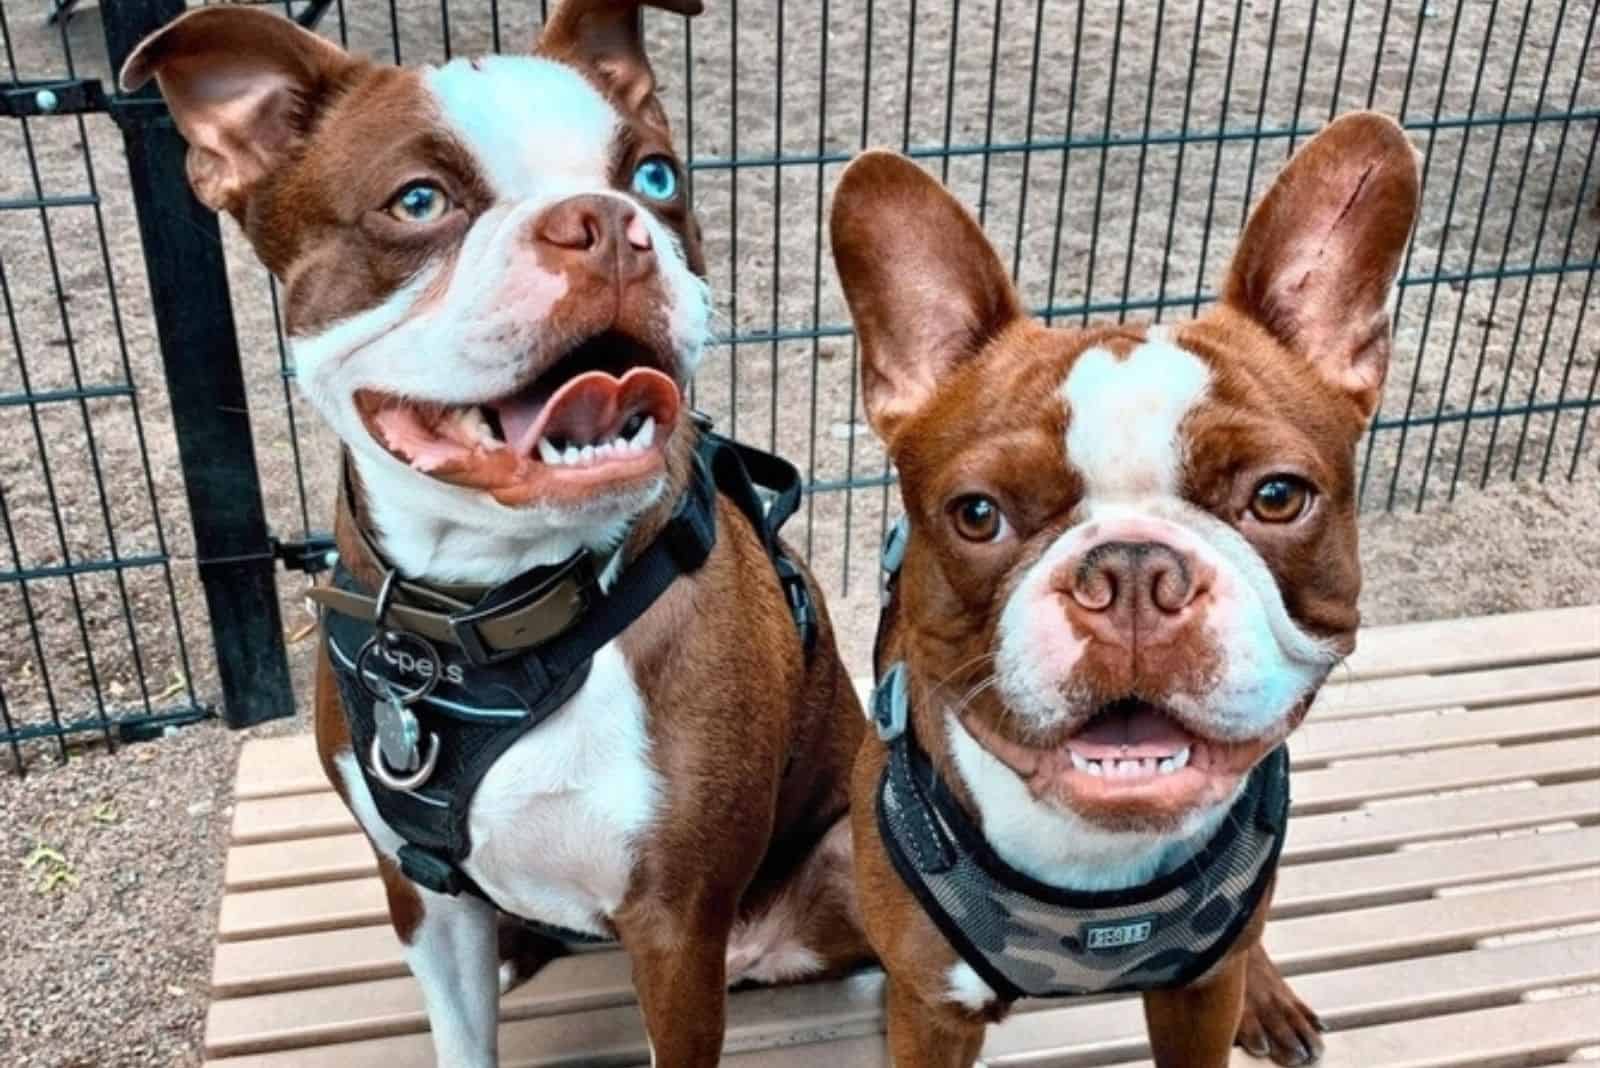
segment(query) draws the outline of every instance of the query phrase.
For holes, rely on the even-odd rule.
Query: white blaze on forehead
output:
[[[1161,327],[1152,327],[1148,339],[1121,359],[1105,348],[1091,348],[1078,357],[1060,390],[1068,409],[1067,457],[1083,476],[1087,498],[1123,498],[1178,494],[1184,453],[1179,428],[1184,418],[1205,393],[1211,377],[1208,367],[1200,358],[1173,343]]]
[[[442,119],[473,155],[492,189],[502,198],[521,199],[569,186],[577,190],[608,187],[613,145],[620,119],[613,107],[582,75],[566,64],[531,56],[491,56],[474,61],[458,60],[424,71],[424,83],[438,100]]]

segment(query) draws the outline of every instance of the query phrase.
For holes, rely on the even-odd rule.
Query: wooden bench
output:
[[[1600,612],[1592,607],[1370,629],[1293,741],[1295,808],[1267,939],[1272,953],[1331,1027],[1325,1063],[1336,1068],[1559,1064],[1600,1040]],[[308,735],[248,742],[241,757],[205,1044],[213,1068],[432,1068],[421,997],[389,928],[371,853],[322,776]],[[623,956],[602,951],[559,961],[502,1001],[502,1065],[640,1065],[649,1060]],[[845,1068],[885,1066],[880,1020],[881,975],[874,970],[844,981],[737,993],[730,1001],[727,1064]],[[1147,1055],[1138,1000],[1118,998],[1027,1004],[990,1034],[984,1058],[991,1067],[1134,1065]],[[1235,1064],[1259,1064],[1236,1050]]]

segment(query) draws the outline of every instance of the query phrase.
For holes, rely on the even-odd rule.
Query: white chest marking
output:
[[[1207,389],[1211,373],[1202,359],[1170,342],[1164,331],[1153,328],[1149,338],[1120,360],[1104,348],[1091,348],[1077,357],[1060,391],[1070,410],[1066,444],[1068,459],[1082,474],[1089,500],[1178,494],[1183,462],[1181,422]]]
[[[586,684],[558,711],[515,743],[491,766],[473,801],[468,825],[474,848],[463,867],[500,906],[522,916],[587,933],[608,934],[604,921],[622,903],[634,865],[639,839],[654,818],[661,792],[660,777],[650,760],[644,700],[616,643],[609,644],[596,653]],[[382,821],[351,754],[339,757],[354,813],[382,850],[393,855],[403,840]]]

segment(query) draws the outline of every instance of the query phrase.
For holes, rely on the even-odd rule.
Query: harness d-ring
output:
[[[408,775],[398,775],[389,769],[382,754],[380,738],[374,737],[369,752],[369,765],[373,775],[385,786],[393,790],[407,792],[415,790],[427,782],[435,770],[439,754],[439,741],[437,735],[430,732],[427,737],[420,767]]]

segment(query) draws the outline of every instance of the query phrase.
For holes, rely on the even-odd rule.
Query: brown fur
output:
[[[806,656],[769,557],[746,517],[725,498],[718,498],[716,546],[700,570],[679,580],[618,639],[647,705],[650,757],[666,788],[612,927],[633,959],[636,985],[658,1064],[680,1068],[715,1065],[721,1052],[729,930],[774,908],[793,909],[788,929],[831,975],[868,959],[848,875],[847,774],[865,724],[815,582],[806,574],[819,619],[814,651]],[[255,10],[217,7],[190,12],[145,42],[123,75],[129,87],[156,76],[191,147],[191,177],[200,198],[236,216],[264,264],[284,282],[287,326],[296,335],[312,333],[385,299],[427,262],[453,264],[470,220],[491,197],[471,157],[436,120],[417,73],[355,59],[276,16]],[[620,257],[567,254],[581,204],[568,200],[531,223],[543,268],[565,272],[567,286],[527,359],[530,381],[576,342],[603,330],[618,330],[665,354],[671,352],[654,258],[606,273],[598,262]],[[638,161],[656,153],[677,158],[637,32],[637,3],[569,0],[552,17],[536,52],[575,68],[615,102],[625,124],[612,149],[614,186],[625,191]],[[667,494],[634,524],[625,553],[638,554],[662,528],[690,478],[695,431],[686,410],[666,445]],[[326,652],[316,667],[315,731],[322,762],[335,789],[345,789],[335,761],[352,743]],[[381,209],[396,191],[420,177],[440,183],[458,208],[438,223],[400,226]],[[343,562],[371,589],[382,577],[361,546],[357,525],[370,529],[360,485],[352,502],[341,501],[334,532]],[[379,859],[393,926],[403,942],[412,943],[426,912],[418,891],[385,859]],[[704,273],[699,230],[684,194],[650,207],[681,241],[691,270]],[[523,977],[561,950],[547,940],[503,928],[499,949]],[[699,0],[651,0],[683,14],[699,11]]]
[[[1063,441],[1070,418],[1058,393],[1075,360],[1092,347],[1123,357],[1147,335],[1139,325],[1053,330],[1024,318],[1003,268],[972,217],[912,163],[886,153],[868,153],[849,167],[834,198],[833,249],[861,343],[865,404],[899,471],[911,536],[880,644],[878,668],[899,660],[908,666],[913,732],[964,808],[977,815],[972,798],[953,768],[943,717],[957,701],[974,737],[1005,761],[1009,747],[1031,742],[990,685],[1000,614],[1022,576],[1076,522],[1084,488]],[[1173,341],[1209,364],[1211,386],[1182,424],[1186,501],[1231,524],[1257,551],[1275,578],[1294,622],[1344,653],[1353,648],[1360,583],[1353,480],[1353,452],[1380,390],[1389,350],[1385,303],[1415,211],[1418,185],[1414,153],[1395,124],[1370,114],[1344,117],[1303,148],[1251,217],[1216,309],[1174,330]],[[868,937],[889,972],[888,1037],[897,1065],[967,1068],[980,1050],[984,1026],[1010,1009],[1001,1002],[978,1014],[949,1000],[946,983],[957,956],[892,867],[877,829],[875,802],[888,748],[869,735],[855,764],[852,786],[858,884]],[[1184,990],[1147,994],[1145,1006],[1156,1063],[1166,1068],[1223,1066],[1236,1036],[1289,1065],[1320,1049],[1315,1015],[1295,998],[1259,944],[1270,892],[1245,932],[1210,974]],[[1070,561],[1050,579],[1064,603],[1064,626],[1089,642],[1072,678],[1103,701],[1131,693],[1156,703],[1214,672],[1218,653],[1205,629],[1175,614],[1134,661],[1124,627],[1080,617],[1074,602],[1079,563]],[[1254,520],[1250,500],[1262,477],[1287,471],[1315,487],[1311,510],[1291,524]],[[969,541],[952,520],[952,503],[977,492],[995,500],[1013,531],[993,541]],[[1174,826],[1184,811],[1096,814],[1157,831]],[[1224,759],[1244,773],[1278,738],[1233,748]],[[1078,722],[1063,726],[1060,743],[1093,713],[1087,706]],[[1286,731],[1304,714],[1304,705],[1287,714]]]

